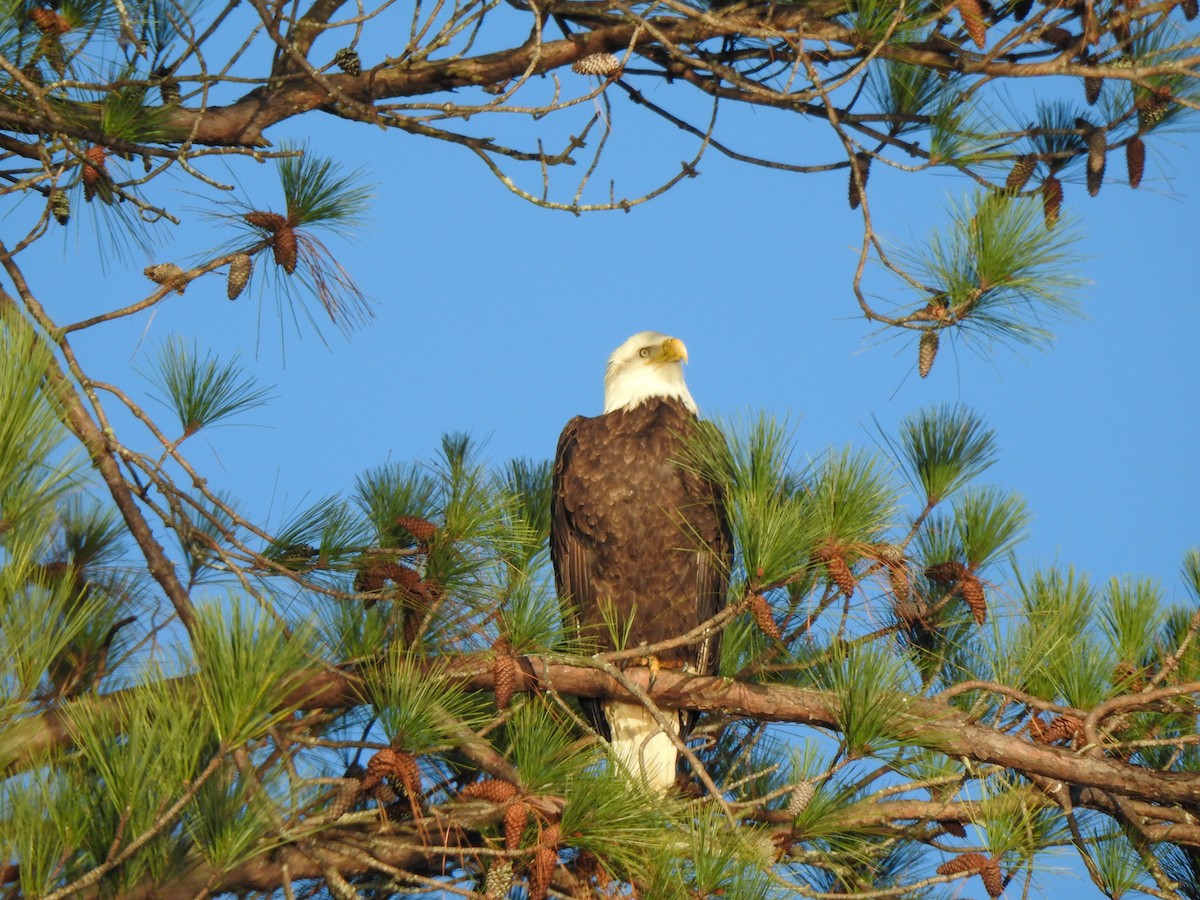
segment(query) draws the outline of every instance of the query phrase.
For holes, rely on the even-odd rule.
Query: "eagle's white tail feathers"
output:
[[[611,734],[612,756],[635,778],[644,782],[653,790],[661,794],[667,793],[675,784],[678,753],[672,737],[665,733],[648,709],[643,704],[609,700],[603,706]],[[675,738],[681,733],[678,716],[668,711],[665,717],[673,726]]]

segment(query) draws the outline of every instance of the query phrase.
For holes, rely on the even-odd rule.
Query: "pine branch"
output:
[[[1108,759],[1082,756],[1063,748],[1038,744],[979,724],[944,702],[910,696],[892,726],[903,730],[912,745],[1090,788],[1156,804],[1200,804],[1200,784],[1191,773],[1161,772]],[[690,709],[730,716],[814,726],[838,731],[842,715],[831,693],[788,685],[758,683],[661,671],[651,680],[647,669],[627,669],[623,675],[661,709]],[[615,680],[593,666],[576,666],[553,657],[525,659],[537,676],[537,682],[519,685],[526,690],[537,691],[539,683],[568,696],[633,700],[633,696]],[[316,709],[358,704],[361,690],[353,673],[312,669],[279,703],[279,708]],[[70,746],[70,738],[56,712],[26,719],[21,740],[4,771],[13,771],[13,763]],[[1098,706],[1089,715],[1095,722],[1114,713],[1144,707],[1163,699],[1200,694],[1200,681],[1139,695],[1121,696]],[[446,667],[446,678],[466,690],[492,690],[494,676],[488,655],[462,657]],[[110,705],[119,721],[123,695],[132,688],[82,702]],[[192,691],[192,675],[168,680],[180,692]],[[441,658],[430,665],[443,665]]]
[[[190,632],[195,627],[196,617],[190,597],[175,573],[174,566],[153,533],[122,474],[107,437],[86,409],[71,381],[58,365],[51,360],[47,362],[45,369],[46,384],[59,406],[64,424],[82,443],[96,469],[101,476],[125,522],[147,561],[147,569],[170,599],[183,626]],[[51,333],[55,333],[54,325],[29,289],[22,273],[4,244],[0,241],[0,261],[16,287],[22,301],[39,323]],[[19,309],[17,301],[0,288],[0,304],[15,310]],[[57,342],[64,353],[70,353],[66,338],[60,335]],[[82,379],[82,372],[75,371],[76,377]]]

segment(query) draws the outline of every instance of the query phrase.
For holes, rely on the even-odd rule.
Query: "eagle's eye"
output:
[[[651,354],[651,348],[642,348],[639,352],[639,356],[642,358],[648,358]]]

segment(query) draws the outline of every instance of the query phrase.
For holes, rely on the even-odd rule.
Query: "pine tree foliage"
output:
[[[245,516],[241,502],[198,479],[175,434],[221,421],[264,396],[250,377],[181,343],[168,345],[157,388],[179,420],[162,429],[130,398],[160,449],[124,457],[148,488],[135,496],[125,478],[88,485],[70,443],[80,438],[81,395],[56,388],[65,378],[57,356],[21,318],[5,318],[4,407],[26,440],[0,430],[3,703],[0,707],[0,850],[5,890],[13,896],[193,896],[205,890],[499,896],[749,897],[950,894],[959,880],[1020,884],[1037,877],[1049,853],[1071,846],[1104,890],[1162,890],[1200,844],[1180,817],[1179,774],[1200,770],[1191,682],[1200,675],[1197,554],[1184,560],[1185,603],[1147,579],[1121,578],[1099,588],[1071,569],[1019,570],[1012,561],[1030,516],[1014,491],[979,480],[997,456],[995,435],[964,405],[917,410],[874,450],[844,446],[800,459],[798,430],[762,416],[702,429],[680,464],[714,477],[730,510],[737,544],[728,606],[709,626],[722,632],[722,679],[621,667],[579,644],[552,586],[547,554],[549,466],[523,459],[493,465],[469,436],[449,434],[426,462],[380,465],[357,476],[347,494],[310,501],[268,527]],[[677,706],[703,710],[673,794],[649,798],[584,725],[573,696],[626,696],[627,690],[669,717]],[[175,532],[185,563],[176,567],[142,528]],[[1074,784],[1070,806],[1056,799],[1054,783]]]
[[[761,416],[702,429],[681,461],[718,482],[736,540],[728,606],[706,625],[722,635],[720,678],[645,669],[629,652],[597,655],[577,640],[548,569],[550,465],[540,460],[490,461],[473,438],[449,434],[424,462],[384,462],[346,478],[346,493],[303,499],[273,517],[258,516],[193,461],[194,435],[254,410],[271,396],[244,368],[179,337],[164,340],[146,388],[104,384],[74,333],[153,311],[199,279],[223,278],[235,266],[297,328],[362,324],[373,308],[333,250],[362,225],[373,188],[324,149],[270,140],[273,127],[314,112],[467,149],[517,197],[554,211],[629,210],[692,176],[712,151],[797,176],[849,178],[865,256],[851,286],[869,320],[924,347],[921,375],[937,375],[931,350],[952,339],[985,353],[992,343],[1045,343],[1055,320],[1077,312],[1073,221],[1112,171],[1098,157],[1128,148],[1131,159],[1187,127],[1196,106],[1194,4],[902,4],[895,0],[789,3],[448,3],[425,8],[204,4],[193,0],[0,2],[0,195],[9,201],[0,320],[0,887],[3,897],[373,896],[740,898],[942,897],[1027,890],[1062,851],[1074,852],[1106,895],[1200,896],[1200,833],[1194,821],[1200,650],[1200,549],[1185,556],[1180,587],[1131,576],[1099,584],[1066,566],[1029,569],[1014,561],[1031,516],[1016,488],[982,481],[999,454],[997,436],[965,405],[917,410],[874,448],[811,448],[798,428]],[[635,700],[662,714],[699,710],[674,792],[651,798],[611,761],[580,715],[578,696]],[[62,230],[75,242],[98,240],[107,265],[147,268],[147,293],[68,324],[23,274],[27,250]],[[970,177],[977,187],[918,248],[886,253],[870,200],[888,179],[938,168]],[[698,148],[692,162],[619,172],[629,113],[668,123]],[[740,105],[806,130],[785,149],[729,112]],[[875,308],[868,272],[887,272],[909,291],[893,311]],[[186,223],[216,249],[173,261],[160,251]],[[1069,97],[1010,89],[1042,78],[1090,80]],[[606,53],[621,65],[600,80],[571,67]],[[179,205],[179,180],[200,211]]]
[[[1197,101],[1191,4],[1065,3],[1046,10],[965,0],[961,7],[885,0],[790,3],[635,3],[618,12],[586,0],[557,4],[552,16],[529,5],[458,2],[407,13],[389,4],[353,15],[337,0],[290,11],[228,10],[190,0],[12,2],[0,6],[0,99],[4,135],[0,194],[25,210],[17,227],[35,241],[62,227],[99,242],[109,263],[129,264],[193,220],[204,224],[218,249],[200,255],[172,291],[250,257],[260,297],[299,329],[352,328],[370,319],[374,306],[323,238],[355,236],[373,192],[366,173],[343,170],[327,149],[267,136],[278,125],[316,113],[469,150],[504,190],[543,209],[572,213],[634,208],[701,174],[700,160],[712,153],[795,177],[851,177],[852,214],[863,221],[863,255],[880,265],[856,267],[852,289],[866,318],[893,333],[969,337],[983,353],[994,343],[1044,343],[1056,318],[1073,310],[1074,238],[1059,210],[1086,209],[1079,183],[1094,195],[1113,171],[1100,157],[1127,149],[1133,160],[1188,126]],[[909,251],[886,251],[869,203],[883,169],[891,178],[943,170],[968,176],[981,192],[948,210],[945,228]],[[642,127],[667,123],[693,157],[680,165],[674,153],[651,157],[639,171],[623,170],[622,144],[644,147]],[[890,272],[917,293],[892,311],[877,304],[873,271]],[[200,209],[180,207],[175,176],[203,198]],[[617,68],[598,82],[581,60],[615,59]],[[277,192],[256,175],[264,160],[276,168]],[[1053,87],[1078,79],[1085,91],[1040,90],[1043,79]],[[802,129],[804,140],[779,142],[780,126]],[[747,120],[738,108],[760,108],[764,114]],[[1145,176],[1140,163],[1131,170],[1131,184]]]

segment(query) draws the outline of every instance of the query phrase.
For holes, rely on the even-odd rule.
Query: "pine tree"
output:
[[[724,144],[709,103],[766,105],[834,138],[809,144],[792,174],[850,179],[850,205],[872,239],[871,195],[915,167],[964,171],[978,184],[916,248],[873,252],[909,291],[897,313],[861,306],[872,321],[918,339],[920,376],[940,377],[932,351],[961,337],[1044,344],[1054,319],[1076,312],[1077,262],[1063,183],[1101,187],[1106,149],[1125,148],[1131,187],[1142,182],[1146,150],[1196,106],[1191,6],[1151,11],[1113,0],[1088,7],[969,4],[831,3],[624,7],[454,4],[425,20],[385,4],[363,13],[331,2],[251,23],[192,0],[10,4],[0,11],[2,195],[14,217],[33,215],[24,237],[0,244],[0,836],[0,892],[5,897],[193,898],[201,895],[730,898],[904,896],[1015,891],[1071,847],[1101,893],[1200,896],[1200,832],[1194,822],[1200,633],[1200,549],[1186,554],[1180,592],[1134,576],[1099,584],[1067,566],[1032,568],[1014,560],[1032,514],[1016,490],[981,480],[998,457],[998,437],[965,405],[922,408],[876,439],[794,461],[789,429],[768,416],[700,430],[686,460],[721,484],[738,550],[727,606],[709,625],[723,634],[720,678],[649,669],[582,644],[548,568],[550,463],[487,460],[478,441],[452,433],[423,462],[382,461],[358,475],[351,490],[268,515],[214,486],[193,450],[273,397],[245,366],[182,336],[151,337],[144,383],[112,385],[73,346],[76,333],[154,312],[195,284],[274,297],[300,329],[364,325],[373,307],[324,240],[356,234],[372,193],[365,176],[306,144],[268,141],[270,127],[313,111],[467,147],[517,196],[552,211],[627,210],[700,173],[699,155],[712,149],[770,166]],[[580,715],[577,696],[636,698],[664,714],[701,713],[673,794],[650,797],[615,767]],[[602,112],[615,92],[702,142],[698,155],[638,195],[621,195],[606,178]],[[106,263],[145,272],[144,295],[90,311],[84,320],[25,274],[28,246],[63,232],[101,245]],[[1054,72],[1091,80],[1086,96],[1017,110],[985,99],[1052,60]],[[217,246],[186,260],[160,253],[159,231],[178,220]],[[704,98],[708,119],[670,111],[647,86]],[[538,128],[584,114],[557,150]],[[496,138],[489,124],[517,112],[530,131]],[[168,171],[201,195],[202,215],[180,202]],[[498,23],[500,13],[526,22],[515,42]],[[411,37],[378,56],[370,36]],[[237,173],[238,191],[220,182],[218,160]],[[585,171],[564,193],[557,175]]]

